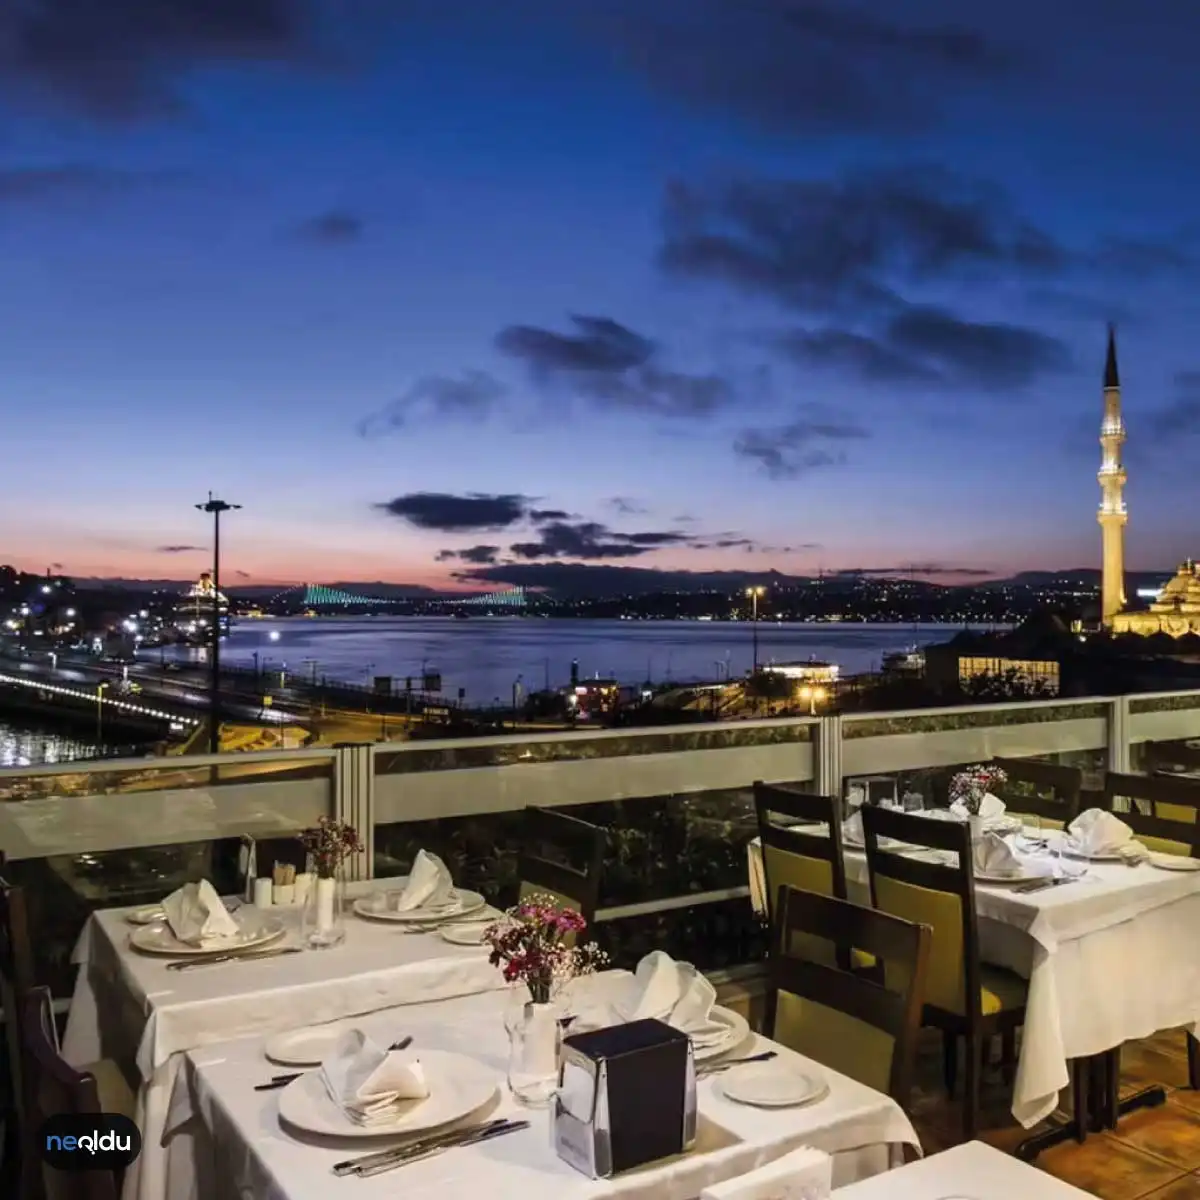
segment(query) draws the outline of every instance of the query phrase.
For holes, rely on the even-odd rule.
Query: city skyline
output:
[[[1176,0],[1092,5],[1085,27],[1025,0],[965,20],[946,0],[920,0],[882,18],[866,6],[735,0],[586,0],[569,9],[536,0],[506,6],[350,3],[248,0],[233,8],[189,0],[111,0],[95,11],[47,0],[0,22],[0,104],[10,136],[0,161],[0,244],[9,283],[1,340],[9,454],[0,500],[10,517],[0,562],[90,577],[195,578],[210,558],[208,522],[192,507],[210,491],[244,507],[222,526],[224,584],[366,579],[433,587],[538,586],[548,564],[699,571],[894,571],[954,582],[1100,564],[1096,481],[1106,321],[1117,322],[1129,481],[1128,570],[1168,569],[1198,549],[1187,452],[1200,426],[1200,353],[1193,348],[1200,230],[1189,204],[1200,170],[1187,125],[1200,100],[1200,13]]]

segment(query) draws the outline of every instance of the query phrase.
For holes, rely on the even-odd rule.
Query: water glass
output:
[[[902,807],[905,812],[910,813],[919,813],[924,811],[925,805],[925,799],[922,793],[912,791],[904,793],[902,800]]]
[[[1046,839],[1042,832],[1040,816],[1034,814],[1023,814],[1021,818],[1022,822],[1022,828],[1020,834],[1020,840],[1023,849],[1039,852],[1046,848]]]

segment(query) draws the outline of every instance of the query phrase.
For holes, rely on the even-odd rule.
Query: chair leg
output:
[[[977,1034],[968,1034],[964,1039],[966,1055],[962,1101],[962,1122],[964,1141],[971,1141],[975,1139],[979,1120],[981,1064],[984,1039]]]
[[[1188,1033],[1187,1040],[1188,1073],[1189,1087],[1193,1090],[1200,1090],[1200,1043],[1194,1035]]]
[[[1017,1062],[1016,1041],[1016,1028],[1011,1028],[1003,1031],[1001,1035],[1001,1058],[1000,1065],[1002,1078],[1006,1086],[1011,1087],[1015,1080]]]
[[[943,1074],[945,1087],[949,1098],[954,1099],[957,1079],[957,1051],[958,1039],[956,1034],[943,1029]]]
[[[1070,1063],[1073,1094],[1073,1111],[1075,1140],[1081,1144],[1086,1140],[1089,1127],[1089,1094],[1088,1087],[1089,1075],[1086,1059],[1075,1059]]]

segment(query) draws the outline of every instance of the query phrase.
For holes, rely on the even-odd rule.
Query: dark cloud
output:
[[[821,468],[845,464],[846,454],[837,444],[849,441],[864,440],[870,436],[869,431],[856,423],[839,419],[815,409],[806,409],[791,422],[775,427],[746,429],[735,442],[734,451],[738,455],[756,462],[771,479],[792,479]]]
[[[958,23],[919,27],[867,13],[868,5],[767,0],[612,0],[601,7],[595,24],[626,63],[643,74],[656,89],[700,110],[730,113],[770,129],[793,132],[898,131],[923,126],[945,102],[949,87],[1009,77],[1019,65],[1011,50]]]
[[[374,507],[419,529],[446,532],[466,532],[509,528],[527,519],[528,499],[518,494],[457,494],[418,492],[399,496]]]
[[[530,520],[536,523],[559,521],[563,521],[571,519],[571,514],[564,510],[558,509],[530,509],[529,514]]]
[[[8,0],[0,14],[0,86],[23,88],[96,116],[124,119],[177,110],[181,106],[176,86],[177,77],[193,67],[245,61],[281,61],[299,58],[306,51],[310,4],[305,0],[18,0]]]
[[[251,578],[251,573],[240,569],[238,569],[233,572],[239,578],[246,579]]]
[[[501,548],[497,545],[480,544],[457,550],[443,550],[435,557],[438,562],[455,561],[480,565],[495,564]]]
[[[365,230],[365,224],[362,218],[350,212],[339,210],[331,210],[304,221],[298,228],[297,232],[303,240],[321,244],[344,244],[360,240]]]
[[[169,544],[157,546],[156,552],[163,554],[181,554],[186,553],[199,552],[206,549],[206,547],[188,544]]]
[[[909,356],[869,336],[845,329],[826,328],[817,330],[799,329],[790,331],[778,339],[778,346],[789,357],[805,365],[849,371],[873,382],[936,382],[939,377],[934,369],[914,360]]]
[[[731,381],[718,374],[692,374],[673,370],[658,363],[659,347],[652,341],[608,317],[571,315],[574,332],[566,334],[527,325],[514,325],[501,330],[495,339],[498,350],[525,363],[537,384],[561,386],[598,406],[670,418],[693,418],[705,416],[732,403],[737,389]]]
[[[1144,419],[1146,432],[1150,441],[1159,445],[1175,442],[1182,438],[1189,438],[1200,432],[1200,370],[1190,370],[1176,373],[1174,394],[1170,402]]]
[[[454,577],[478,583],[544,589],[556,595],[590,597],[613,595],[647,594],[667,590],[703,590],[736,591],[752,583],[766,584],[786,581],[786,577],[770,572],[733,571],[697,572],[589,563],[549,561],[545,562],[509,562],[456,573]]]
[[[128,192],[181,180],[185,176],[176,172],[128,171],[91,164],[70,163],[49,167],[12,167],[0,169],[0,204],[28,202],[75,197],[91,198]]]
[[[498,402],[506,396],[508,388],[490,374],[480,371],[467,371],[458,376],[427,376],[415,382],[399,398],[383,409],[359,421],[358,432],[365,437],[375,437],[422,420],[459,420],[476,421],[487,417]]]
[[[1091,255],[1092,264],[1101,272],[1138,279],[1156,275],[1175,273],[1188,270],[1196,265],[1195,257],[1183,246],[1183,237],[1163,242],[1111,236],[1103,237]]]
[[[542,526],[537,540],[514,543],[508,549],[517,559],[526,560],[565,558],[587,560],[614,559],[637,557],[668,546],[693,544],[692,536],[676,531],[651,531],[632,533],[617,532],[600,523],[588,521],[578,522],[553,521]]]
[[[606,506],[619,515],[627,516],[636,515],[644,515],[648,510],[640,503],[632,498],[621,496],[614,496],[609,498],[604,502]]]

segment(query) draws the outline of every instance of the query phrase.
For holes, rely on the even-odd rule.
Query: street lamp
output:
[[[817,704],[823,702],[826,696],[825,690],[821,687],[817,687],[806,685],[800,688],[799,693],[801,699],[808,702],[809,706],[809,715],[815,717]]]
[[[765,592],[765,588],[761,586],[753,586],[746,589],[746,595],[752,599],[752,633],[753,655],[753,673],[758,674],[758,634],[757,630],[758,618],[758,600]]]
[[[97,730],[96,734],[97,742],[97,748],[99,749],[103,741],[102,710],[103,696],[104,692],[109,686],[109,682],[102,682],[98,684],[96,692],[97,704]]]
[[[219,663],[221,631],[220,608],[220,518],[223,513],[238,509],[241,505],[231,504],[214,497],[210,490],[207,502],[194,505],[199,511],[212,514],[214,530],[213,541],[213,564],[212,581],[213,589],[211,631],[209,752],[215,754],[220,750],[220,667]]]
[[[523,688],[523,675],[519,673],[512,685],[512,710],[513,728],[515,729],[517,725],[517,710]]]

